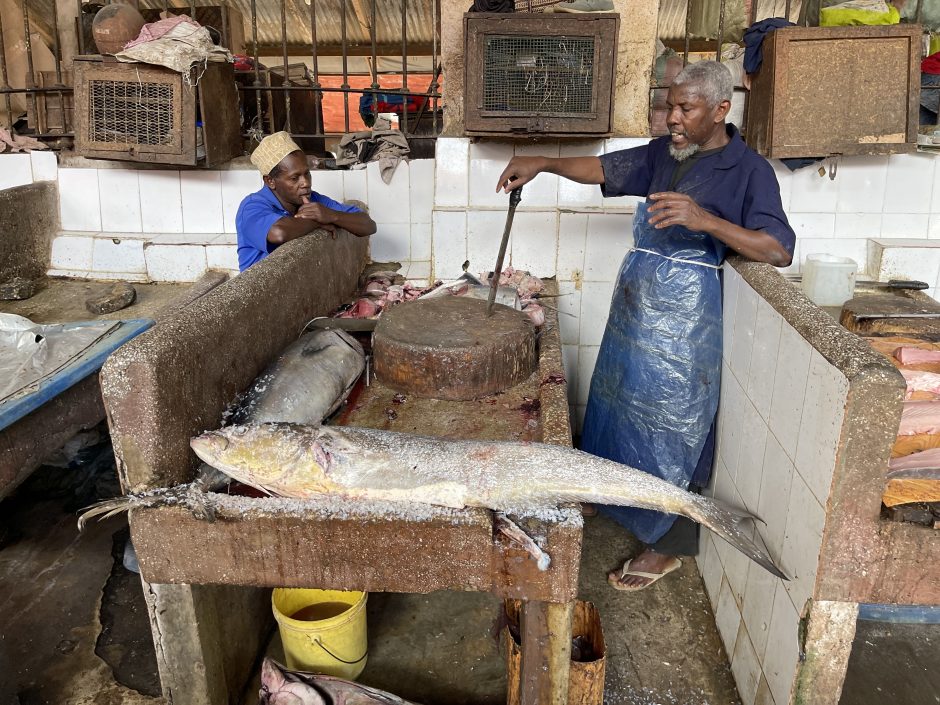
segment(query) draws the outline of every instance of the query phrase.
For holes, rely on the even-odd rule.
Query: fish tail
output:
[[[683,513],[712,530],[735,548],[743,553],[774,575],[788,581],[788,576],[776,565],[771,557],[759,546],[755,543],[745,529],[746,523],[759,518],[747,511],[730,506],[718,500],[700,496],[696,496]]]
[[[79,532],[83,531],[87,523],[94,518],[105,519],[125,511],[129,511],[136,503],[134,496],[123,496],[97,502],[84,509],[79,516],[77,522]]]

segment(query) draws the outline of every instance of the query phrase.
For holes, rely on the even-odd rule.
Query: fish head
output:
[[[231,426],[201,434],[191,440],[191,447],[200,459],[245,484],[277,496],[304,498],[329,492],[333,486],[326,473],[329,460],[316,441],[320,428],[286,423],[265,423],[251,425]]]

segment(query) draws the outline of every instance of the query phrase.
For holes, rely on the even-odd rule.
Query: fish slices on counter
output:
[[[940,401],[905,401],[898,432],[898,436],[909,436],[921,434],[935,434],[940,433]]]
[[[936,470],[940,471],[940,448],[933,448],[902,457],[894,458],[889,461],[889,475],[902,472],[914,470]]]
[[[907,399],[915,392],[925,392],[930,393],[936,396],[940,396],[940,374],[904,368],[898,369],[906,381],[907,387]]]
[[[940,363],[940,350],[929,350],[918,347],[910,346],[903,346],[898,348],[894,351],[893,355],[901,364],[906,365],[927,364]]]

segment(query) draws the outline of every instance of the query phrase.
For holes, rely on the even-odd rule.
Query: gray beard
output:
[[[698,152],[701,147],[697,144],[691,144],[687,147],[683,149],[676,149],[673,144],[669,144],[669,153],[676,161],[680,162],[684,161]]]

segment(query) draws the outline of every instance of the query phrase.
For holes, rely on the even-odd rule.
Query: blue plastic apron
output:
[[[592,379],[582,437],[582,450],[635,467],[687,489],[691,481],[706,485],[712,459],[702,457],[715,418],[719,396],[722,347],[722,314],[720,269],[727,247],[709,235],[679,226],[658,230],[648,223],[647,203],[639,204],[634,220],[634,248],[623,260],[613,295],[610,313]],[[627,507],[607,507],[603,510],[649,545],[666,534],[677,516]]]

